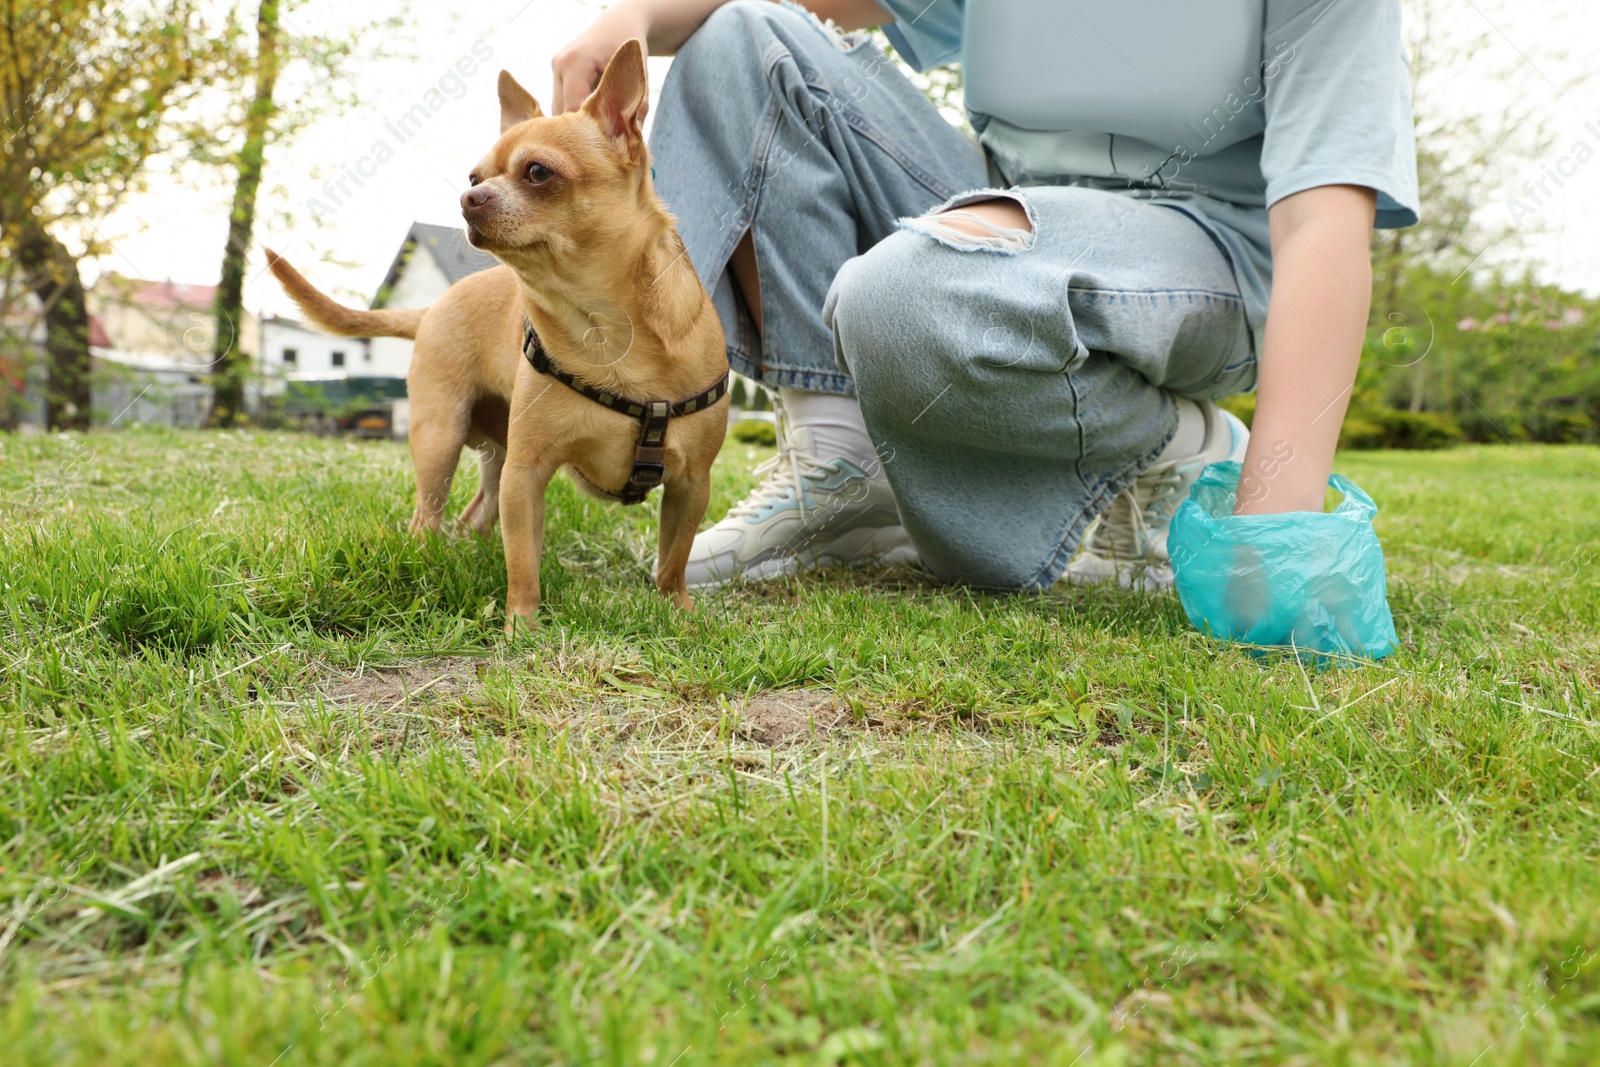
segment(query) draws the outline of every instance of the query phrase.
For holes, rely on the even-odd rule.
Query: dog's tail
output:
[[[350,308],[338,303],[313,286],[286,260],[271,249],[265,249],[269,268],[285,290],[310,320],[324,330],[337,336],[354,337],[390,337],[415,338],[420,322],[428,309],[388,309],[362,310]]]

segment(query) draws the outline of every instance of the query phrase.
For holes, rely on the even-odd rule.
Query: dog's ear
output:
[[[583,110],[597,120],[606,136],[626,155],[631,155],[632,145],[642,142],[641,125],[648,108],[648,80],[642,43],[637,39],[630,39],[621,45],[609,62],[597,86],[582,106]]]
[[[517,124],[535,118],[543,117],[543,113],[535,98],[514,79],[508,71],[501,70],[498,81],[498,91],[501,108],[501,130],[502,134]]]

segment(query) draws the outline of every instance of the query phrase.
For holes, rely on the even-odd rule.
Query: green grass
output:
[[[664,607],[646,585],[654,507],[621,510],[554,487],[543,630],[509,645],[500,636],[504,578],[498,542],[409,538],[410,468],[402,448],[275,435],[132,432],[84,438],[0,438],[0,1061],[10,1064],[923,1064],[1297,1063],[1580,1064],[1600,1062],[1600,582],[1596,562],[1600,449],[1531,447],[1342,455],[1339,465],[1377,498],[1403,652],[1381,665],[1319,672],[1217,646],[1190,630],[1175,600],[1100,589],[993,598],[890,572],[821,576],[706,598],[692,618]],[[713,514],[736,499],[758,450],[732,442],[722,458]],[[786,736],[772,695],[813,710]]]

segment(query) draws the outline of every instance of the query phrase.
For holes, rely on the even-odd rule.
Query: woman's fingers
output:
[[[650,24],[646,13],[635,9],[635,5],[623,2],[609,9],[552,58],[553,80],[552,114],[558,115],[578,108],[595,88],[612,56],[629,39],[649,40]]]
[[[593,55],[580,55],[560,56],[553,65],[555,88],[552,114],[560,114],[578,108],[594,89],[604,69],[604,58],[597,63]]]
[[[579,107],[596,86],[607,62],[621,41],[613,42],[607,26],[602,22],[590,27],[557,53],[552,62],[554,78],[554,96],[552,114],[561,114]]]

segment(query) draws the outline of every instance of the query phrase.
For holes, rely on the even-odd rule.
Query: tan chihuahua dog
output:
[[[505,71],[499,77],[502,137],[473,171],[461,202],[470,242],[508,265],[520,286],[511,299],[484,311],[482,326],[499,342],[512,322],[525,336],[510,407],[499,510],[508,572],[507,630],[519,619],[533,625],[540,598],[539,571],[548,483],[565,466],[589,491],[633,504],[662,484],[656,587],[683,608],[693,607],[683,579],[691,543],[708,505],[711,465],[726,435],[728,366],[720,323],[653,184],[640,122],[647,104],[646,67],[640,42],[630,39],[613,56],[593,93],[576,112],[545,118],[535,100]]]
[[[607,408],[553,376],[533,369],[523,350],[528,322],[551,370],[619,399],[677,400],[724,378],[726,363],[720,323],[650,182],[648,155],[638,126],[647,100],[643,52],[630,41],[613,58],[594,93],[581,110],[555,119],[543,117],[536,101],[506,72],[499,78],[503,137],[472,175],[474,187],[461,198],[471,241],[508,264],[468,276],[427,309],[369,311],[344,307],[311,285],[289,262],[267,248],[268,267],[310,320],[329,333],[350,337],[395,336],[416,339],[408,380],[417,499],[411,528],[437,532],[462,447],[479,452],[480,487],[458,522],[486,535],[502,511],[507,512],[508,626],[519,616],[532,623],[537,606],[544,491],[556,468],[569,464],[592,492],[632,484],[642,426],[621,407]],[[726,432],[727,401],[719,396],[706,413],[671,420],[661,443],[664,492],[656,573],[658,588],[686,608],[693,605],[682,580],[690,545],[707,506],[709,468]],[[510,446],[516,499],[502,503],[499,485]]]
[[[327,333],[351,337],[393,336],[416,339],[407,379],[411,407],[409,439],[418,494],[410,528],[415,532],[438,531],[462,447],[472,447],[478,452],[480,471],[479,489],[458,520],[458,527],[487,536],[498,519],[500,474],[505,455],[508,414],[520,353],[519,284],[511,270],[501,265],[469,276],[452,286],[435,304],[425,309],[359,310],[337,303],[309,283],[293,266],[271,249],[265,249],[270,270],[308,318]]]

